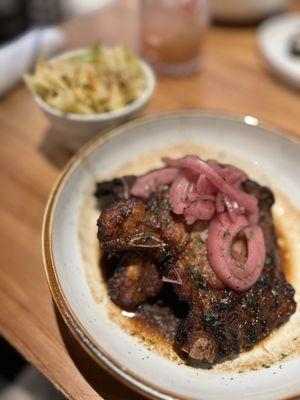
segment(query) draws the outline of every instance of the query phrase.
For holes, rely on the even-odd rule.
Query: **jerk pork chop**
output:
[[[122,258],[113,275],[109,280],[109,295],[114,302],[123,309],[128,310],[133,310],[142,303],[146,302],[148,298],[157,296],[161,291],[163,287],[163,283],[160,276],[159,270],[151,258],[132,252],[127,252]]]
[[[273,194],[269,189],[249,180],[243,182],[243,190],[257,198],[259,211],[259,223],[264,235],[267,256],[262,273],[256,283],[246,291],[238,292],[226,287],[211,268],[208,258],[206,243],[208,225],[206,221],[197,222],[192,225],[187,225],[182,217],[175,214],[170,210],[167,186],[143,200],[130,196],[130,188],[134,182],[134,177],[130,176],[117,180],[97,184],[97,198],[110,194],[115,201],[105,208],[98,219],[98,237],[102,247],[110,254],[123,254],[123,258],[109,282],[109,292],[113,300],[123,308],[133,309],[148,299],[160,293],[164,280],[170,283],[179,300],[189,303],[189,312],[179,326],[174,345],[178,352],[189,359],[211,364],[233,356],[251,347],[269,334],[272,330],[286,322],[295,311],[294,290],[287,282],[281,270],[276,236],[271,213],[271,207],[274,201]],[[235,256],[239,262],[243,262],[245,247],[240,237]]]

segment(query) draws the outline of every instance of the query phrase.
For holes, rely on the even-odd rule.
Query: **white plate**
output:
[[[300,13],[290,13],[281,15],[267,19],[259,28],[258,33],[258,43],[263,56],[274,74],[288,83],[300,89],[300,56],[295,56],[290,53],[291,39],[294,35],[300,32]]]
[[[159,153],[172,154],[205,148],[202,155],[214,155],[222,160],[229,158],[236,159],[252,176],[279,188],[287,194],[294,207],[300,204],[299,172],[300,168],[300,142],[286,135],[282,135],[260,123],[254,117],[246,116],[237,118],[199,111],[183,111],[152,116],[131,122],[95,139],[83,148],[67,166],[53,192],[49,201],[44,223],[43,249],[45,266],[52,295],[64,319],[75,337],[97,362],[104,366],[125,383],[151,398],[163,399],[224,400],[252,399],[261,400],[286,398],[300,393],[299,371],[300,367],[300,356],[291,356],[267,368],[241,373],[237,370],[260,359],[261,355],[268,358],[273,350],[278,352],[278,345],[283,353],[286,345],[291,339],[291,331],[299,337],[295,342],[300,349],[300,320],[299,312],[292,317],[290,321],[259,348],[243,354],[235,360],[211,370],[195,369],[175,362],[154,351],[149,351],[145,345],[122,329],[108,315],[107,297],[96,296],[102,282],[96,282],[92,292],[90,282],[97,267],[96,228],[97,211],[93,209],[93,190],[96,179],[106,179],[125,164],[128,172],[134,168],[129,162],[138,158],[150,161],[151,157],[157,159]],[[299,219],[291,222],[299,228]],[[300,279],[298,270],[295,275],[299,284]],[[140,160],[141,170],[147,167]],[[300,288],[298,284],[297,289],[298,302]],[[289,219],[282,215],[287,225]],[[279,207],[279,215],[285,211]]]

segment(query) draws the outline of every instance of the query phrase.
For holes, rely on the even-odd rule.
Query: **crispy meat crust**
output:
[[[131,256],[118,267],[109,284],[111,298],[123,308],[133,308],[146,301],[151,296],[158,294],[162,290],[161,275],[176,279],[179,273],[182,284],[172,284],[174,291],[179,299],[188,303],[190,310],[179,326],[175,341],[175,347],[184,356],[190,360],[212,364],[233,356],[251,347],[265,337],[273,330],[286,322],[295,311],[294,290],[287,282],[281,269],[276,233],[272,218],[271,209],[274,199],[272,192],[267,188],[249,180],[243,184],[244,191],[253,194],[259,200],[260,219],[259,223],[264,233],[267,255],[265,267],[259,280],[247,291],[239,293],[224,287],[208,263],[206,244],[207,223],[197,223],[189,228],[180,217],[174,215],[170,209],[166,190],[155,194],[148,201],[142,201],[135,198],[125,198],[118,187],[117,201],[104,210],[98,219],[98,237],[102,246],[111,254],[139,252],[139,255]],[[150,279],[152,289],[148,289]]]

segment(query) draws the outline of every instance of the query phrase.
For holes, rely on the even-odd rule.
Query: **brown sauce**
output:
[[[126,318],[131,328],[143,341],[148,340],[159,340],[164,346],[173,347],[177,330],[181,321],[186,315],[188,311],[188,305],[178,301],[172,290],[170,285],[166,285],[161,295],[154,300],[150,300],[146,303],[141,305],[133,312],[129,312],[119,309],[121,317]],[[281,266],[289,282],[291,282],[292,274],[292,266],[288,256],[288,246],[282,230],[278,227],[276,227],[280,244],[280,252]],[[118,258],[109,258],[104,254],[100,261],[101,274],[105,282],[106,288],[108,291],[108,280],[113,274],[118,264]]]
[[[131,320],[131,322],[139,333],[146,335],[150,335],[155,337],[169,345],[173,345],[180,321],[180,318],[176,317],[176,316],[170,307],[166,306],[162,306],[156,303],[152,304],[145,304],[139,307],[135,313],[135,316]]]
[[[150,300],[146,303],[141,305],[133,312],[127,312],[120,309],[122,316],[128,319],[132,328],[136,333],[136,334],[144,339],[146,337],[158,340],[169,346],[173,345],[180,321],[186,316],[188,309],[186,304],[178,301],[176,296],[173,292],[170,285],[165,285],[165,287],[160,295],[154,299]],[[105,254],[101,257],[100,264],[101,274],[108,291],[108,280],[112,275],[118,264],[118,259],[114,258],[107,258]]]

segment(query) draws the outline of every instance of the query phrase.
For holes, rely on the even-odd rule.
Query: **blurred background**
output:
[[[202,57],[202,49],[210,24],[221,25],[229,30],[251,29],[260,29],[262,22],[271,17],[289,11],[297,10],[297,1],[276,0],[139,0],[138,26],[132,26],[130,21],[119,21],[128,25],[132,31],[133,39],[130,47],[150,63],[158,74],[168,75],[175,79],[197,73],[201,73]],[[0,96],[4,97],[19,84],[24,73],[32,71],[38,57],[47,57],[60,51],[67,45],[63,31],[59,28],[61,24],[87,14],[97,12],[119,0],[0,0]],[[62,399],[63,397],[2,338],[0,344],[0,400],[35,400]],[[260,36],[259,48],[269,67],[291,87],[300,87],[300,71],[299,62],[300,46],[299,42],[300,28],[300,20],[298,14],[289,15],[283,25],[279,26],[270,40],[268,36]],[[287,42],[277,50],[273,48],[277,41],[271,40],[278,35]],[[75,47],[80,46],[80,31],[76,39],[69,41],[68,46]],[[90,28],[94,30],[98,28],[94,23]],[[283,65],[282,69],[277,69],[277,59],[279,65]],[[182,9],[178,12],[178,3]],[[285,32],[289,32],[288,38]]]
[[[0,5],[0,41],[2,45],[22,34],[34,26],[44,26],[58,23],[69,18],[90,12],[104,5],[111,0],[87,0],[83,1],[79,0],[1,0]]]
[[[134,8],[139,10],[138,27],[130,21],[119,21],[126,24],[134,37],[130,42],[130,47],[154,66],[155,70],[159,73],[178,76],[188,74],[197,70],[201,62],[201,56],[202,46],[205,41],[205,33],[209,24],[216,24],[226,26],[230,29],[253,26],[259,26],[265,19],[293,9],[297,9],[297,0],[292,1],[286,0],[223,0],[123,0]],[[69,20],[104,9],[113,3],[118,3],[118,0],[0,0],[0,95],[4,94],[18,83],[24,73],[32,71],[38,57],[47,58],[65,47],[80,47],[80,34],[75,39],[77,46],[71,42],[66,43],[66,38],[62,31],[56,27]],[[299,47],[299,36],[298,21],[288,21],[284,24],[279,19],[275,31],[276,37],[280,36],[280,29],[287,32],[277,44],[278,52],[284,40],[284,46],[290,46],[293,40],[292,24]],[[276,63],[273,49],[276,44],[269,42],[265,45],[259,38],[259,47],[270,67],[279,68],[280,60]],[[286,71],[280,71],[283,75],[289,71],[293,74],[291,65],[296,59],[285,59],[285,65]],[[91,30],[94,34],[95,27],[92,23]],[[300,86],[298,75],[296,85]],[[14,62],[18,57],[18,63]]]

